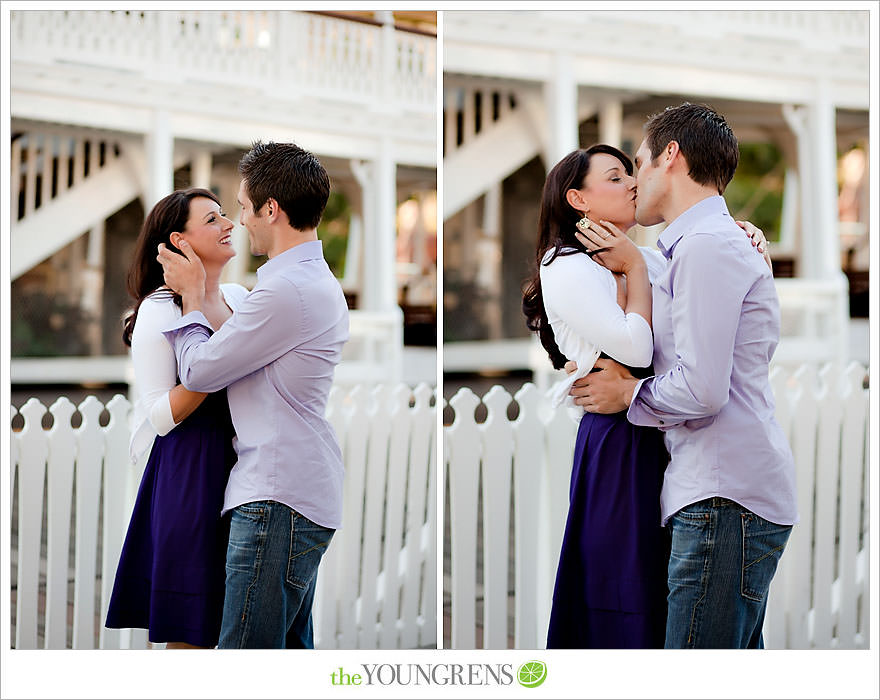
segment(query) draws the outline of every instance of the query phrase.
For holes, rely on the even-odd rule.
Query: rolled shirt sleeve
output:
[[[243,301],[234,314],[212,335],[209,322],[200,311],[190,312],[162,331],[164,335],[174,348],[180,381],[189,391],[214,392],[266,366],[296,346],[305,312],[298,289],[278,275],[264,286],[255,288]]]
[[[150,410],[149,419],[151,424],[159,436],[165,435],[178,425],[174,420],[172,410],[170,404],[170,390],[164,393],[161,397],[154,402]]]

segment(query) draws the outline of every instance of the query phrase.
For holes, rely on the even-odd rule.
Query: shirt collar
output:
[[[690,232],[699,220],[712,214],[721,213],[729,216],[729,212],[725,201],[721,195],[712,195],[698,202],[674,219],[660,235],[657,241],[657,247],[666,258],[670,260],[674,248],[677,243],[685,234]]]
[[[258,280],[259,280],[280,270],[291,265],[298,263],[316,259],[323,259],[322,240],[304,242],[286,250],[270,259],[256,270]]]

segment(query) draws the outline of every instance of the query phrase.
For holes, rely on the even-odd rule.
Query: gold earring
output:
[[[575,224],[580,231],[585,233],[589,227],[591,223],[590,219],[586,215],[585,211],[584,216]]]

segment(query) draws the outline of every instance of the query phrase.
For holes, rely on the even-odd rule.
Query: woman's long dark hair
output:
[[[583,216],[567,202],[566,194],[569,189],[580,189],[589,170],[591,157],[599,153],[611,155],[620,160],[629,176],[633,174],[633,164],[629,157],[617,148],[602,144],[598,144],[586,149],[579,149],[569,154],[553,167],[548,175],[543,188],[538,227],[538,238],[534,271],[524,286],[522,307],[528,329],[538,333],[540,341],[547,352],[555,369],[563,368],[567,360],[558,347],[544,307],[540,278],[540,267],[547,251],[554,250],[545,264],[549,265],[556,257],[578,253],[592,254],[575,238],[576,222]]]
[[[204,188],[190,188],[185,190],[178,190],[166,196],[157,203],[146,217],[137,241],[134,257],[127,275],[127,289],[134,302],[133,307],[124,319],[123,340],[127,346],[131,346],[131,338],[140,305],[145,298],[164,284],[163,268],[157,259],[158,245],[163,242],[171,251],[180,252],[170,241],[170,233],[183,231],[189,218],[190,204],[193,199],[201,197],[208,198],[219,205],[220,201],[215,194]],[[177,305],[181,306],[181,297],[169,291],[167,293]]]

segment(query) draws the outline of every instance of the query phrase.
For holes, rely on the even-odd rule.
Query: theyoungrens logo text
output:
[[[530,661],[521,665],[516,673],[512,664],[361,664],[357,671],[348,671],[341,667],[331,672],[331,685],[338,686],[380,685],[427,686],[486,686],[495,685],[506,686],[511,685],[516,681],[525,687],[536,687],[542,683],[546,677],[546,665],[539,661]]]

